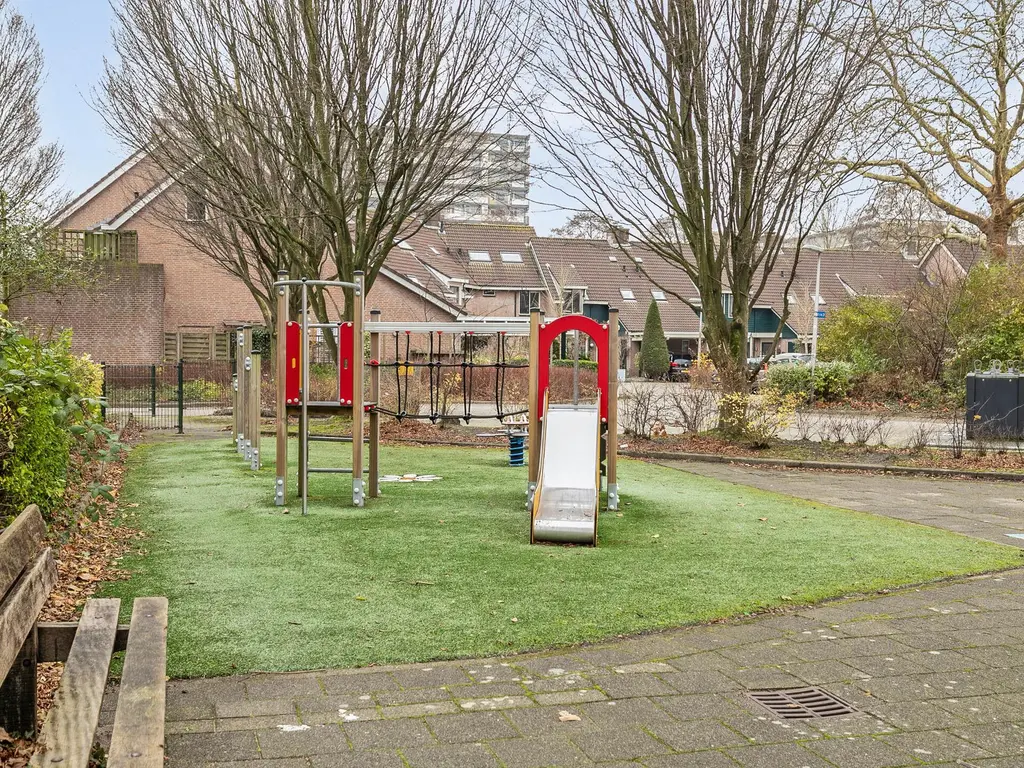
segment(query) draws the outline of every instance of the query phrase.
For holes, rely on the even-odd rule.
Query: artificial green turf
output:
[[[130,521],[147,532],[143,552],[123,561],[133,577],[103,590],[109,596],[168,595],[170,602],[168,674],[185,677],[262,670],[294,670],[499,654],[591,640],[942,577],[1020,565],[1021,550],[920,526],[824,506],[633,461],[620,462],[621,515],[601,513],[599,548],[530,546],[524,500],[525,468],[508,468],[505,453],[496,450],[393,447],[382,448],[382,472],[439,473],[440,482],[382,485],[384,496],[361,509],[351,507],[348,477],[317,475],[311,480],[311,514],[303,519],[293,503],[288,514],[272,505],[273,468],[253,474],[223,441],[150,444],[134,450],[121,499]],[[314,444],[314,466],[345,466],[347,446]]]

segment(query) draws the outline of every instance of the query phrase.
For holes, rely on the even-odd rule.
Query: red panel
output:
[[[539,352],[540,358],[536,363],[539,367],[539,382],[537,412],[543,415],[543,404],[544,392],[548,389],[550,378],[550,347],[561,334],[577,330],[589,336],[594,342],[598,350],[597,387],[601,395],[600,402],[602,420],[607,421],[608,415],[608,403],[607,390],[609,378],[609,327],[583,315],[565,315],[540,325],[539,336]]]
[[[285,333],[286,347],[286,369],[285,374],[286,405],[294,405],[301,403],[300,396],[302,361],[300,354],[301,348],[301,324],[289,320],[286,325]]]
[[[350,322],[340,323],[339,334],[339,396],[342,405],[351,405],[354,399],[353,394],[354,390],[353,371],[354,339],[353,324]]]

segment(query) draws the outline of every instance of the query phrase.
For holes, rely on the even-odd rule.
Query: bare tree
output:
[[[60,202],[59,193],[54,190],[62,163],[62,152],[56,144],[41,144],[41,124],[37,101],[43,78],[44,57],[33,29],[23,17],[9,8],[6,0],[0,0],[0,312],[17,296],[32,291],[53,289],[75,278],[79,260],[75,254],[70,256],[55,248],[47,224],[48,215]]]
[[[244,235],[240,244],[280,253],[293,272],[324,275],[350,281],[360,269],[371,286],[395,241],[409,236],[456,200],[509,183],[516,177],[509,136],[500,129],[529,53],[530,5],[521,0],[234,0],[124,0],[114,41],[120,61],[108,66],[103,96],[106,118],[114,133],[127,145],[148,150],[164,172],[181,181]]]
[[[551,229],[551,235],[559,237],[589,239],[597,239],[605,237],[610,230],[610,225],[606,220],[588,211],[575,212],[562,226]]]
[[[871,51],[871,29],[861,5],[842,0],[550,0],[542,74],[558,106],[533,114],[539,134],[583,206],[606,218],[619,219],[636,232],[651,232],[651,222],[659,222],[658,233],[646,240],[652,250],[679,268],[678,283],[661,287],[686,302],[680,284],[691,279],[699,291],[704,335],[726,391],[748,391],[751,378],[746,363],[749,314],[778,265],[783,234],[796,232],[795,258],[813,219],[832,188],[828,160],[849,127],[848,111],[866,70],[864,55]],[[784,270],[791,283],[796,261],[787,259]]]
[[[868,178],[903,186],[917,193],[944,214],[968,224],[958,238],[985,242],[996,259],[1005,258],[1009,233],[1024,211],[1024,195],[1017,179],[1024,170],[1024,102],[1020,99],[1024,80],[1024,0],[909,0],[896,20],[875,13],[881,46],[877,69],[880,80],[871,109],[865,114],[880,116],[884,123],[866,127],[868,133],[885,132],[884,152],[850,164]]]
[[[955,228],[951,226],[947,216],[917,192],[905,186],[891,183],[880,183],[873,188],[871,198],[857,211],[855,219],[849,229],[849,246],[856,249],[873,250],[896,250],[909,257],[923,258],[938,238],[955,235]]]

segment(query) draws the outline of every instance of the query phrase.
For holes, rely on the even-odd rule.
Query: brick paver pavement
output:
[[[1024,765],[1024,570],[866,598],[845,600],[750,621],[683,629],[547,654],[354,670],[244,676],[169,682],[167,708],[168,766],[263,766],[267,768],[392,767],[433,768],[592,766],[799,768],[873,768],[920,765],[1001,768]],[[748,689],[821,685],[858,709],[853,715],[811,720],[782,720],[750,700]],[[116,690],[105,701],[104,718],[111,716]]]

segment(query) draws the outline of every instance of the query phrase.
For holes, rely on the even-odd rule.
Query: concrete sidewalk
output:
[[[868,598],[851,599],[745,622],[683,629],[549,654],[344,671],[259,675],[171,682],[167,691],[168,766],[367,767],[442,768],[572,766],[806,768],[881,768],[885,766],[1024,766],[1024,574],[1023,570]],[[812,473],[770,473],[758,478],[739,468],[701,465],[725,478],[815,499],[876,511],[960,530],[1010,543],[1003,530],[1024,530],[1024,504],[1002,485]],[[749,690],[820,686],[858,710],[848,716],[786,721],[750,699]],[[104,718],[112,716],[116,690],[104,702]]]

